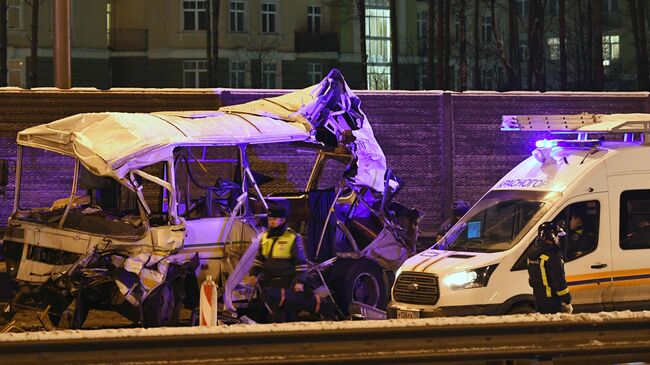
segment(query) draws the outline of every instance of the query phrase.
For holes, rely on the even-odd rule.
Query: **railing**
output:
[[[146,51],[148,47],[148,33],[147,29],[110,29],[109,34],[109,43],[108,48],[112,51]]]
[[[457,363],[461,361],[551,358],[560,358],[563,364],[599,364],[650,360],[650,312],[615,312],[598,314],[519,315],[496,317],[460,317],[412,320],[362,321],[223,326],[208,328],[124,329],[96,331],[76,331],[43,333],[4,334],[0,344],[3,363],[26,364],[46,362],[51,365],[68,363],[79,364],[99,363],[109,358],[112,363],[149,364],[160,361],[177,364],[194,362],[199,363],[259,364],[300,363],[340,364],[345,363]]]
[[[339,52],[338,33],[321,33],[323,34],[300,32],[295,32],[295,51],[299,53],[308,52]]]

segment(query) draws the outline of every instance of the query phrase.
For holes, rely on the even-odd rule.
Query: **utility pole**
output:
[[[67,89],[71,88],[71,63],[70,40],[70,0],[54,0],[54,47],[53,51],[54,71],[54,77],[55,87],[62,89]]]
[[[0,0],[0,63],[0,86],[7,86],[7,75],[8,71],[7,62],[7,26],[8,28],[7,19],[7,0]]]

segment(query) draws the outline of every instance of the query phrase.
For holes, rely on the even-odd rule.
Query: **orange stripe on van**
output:
[[[609,284],[594,283],[590,283],[588,284],[574,285],[570,285],[570,291],[571,293],[583,291],[585,290],[589,290],[601,288],[603,285],[607,285]]]
[[[628,276],[639,275],[650,274],[650,268],[645,268],[645,269],[625,270],[621,270],[612,272],[612,276],[615,277]]]
[[[612,275],[611,272],[603,272],[599,273],[585,274],[579,275],[575,275],[567,276],[566,279],[567,282],[581,281],[585,280],[600,279],[606,279],[611,278]]]
[[[422,269],[422,272],[427,272],[425,271],[431,267],[431,266],[437,262],[438,262],[448,256],[442,256],[441,254],[441,256],[431,262]]]
[[[623,286],[631,286],[642,285],[646,285],[650,284],[650,278],[645,278],[647,279],[637,279],[621,281],[614,281],[613,285],[618,287]]]
[[[420,262],[416,265],[413,267],[412,271],[415,272],[416,272],[419,267],[424,264],[430,261],[431,260],[435,259],[437,257],[430,257]]]

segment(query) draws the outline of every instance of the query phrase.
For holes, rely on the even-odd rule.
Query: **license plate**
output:
[[[420,312],[418,311],[404,310],[397,310],[397,318],[400,319],[413,319],[420,318]]]

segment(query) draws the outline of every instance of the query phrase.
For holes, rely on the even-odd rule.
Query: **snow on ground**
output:
[[[163,336],[190,335],[218,335],[223,334],[292,332],[349,329],[439,327],[482,325],[505,323],[560,322],[601,322],[609,320],[642,319],[650,319],[650,311],[635,312],[627,311],[619,312],[604,312],[592,314],[556,314],[552,315],[532,314],[500,316],[451,317],[420,319],[402,319],[363,321],[317,322],[304,322],[273,324],[245,324],[210,327],[183,327],[108,329],[94,330],[59,330],[48,332],[7,333],[0,335],[0,342],[48,341],[53,340],[88,339]]]

